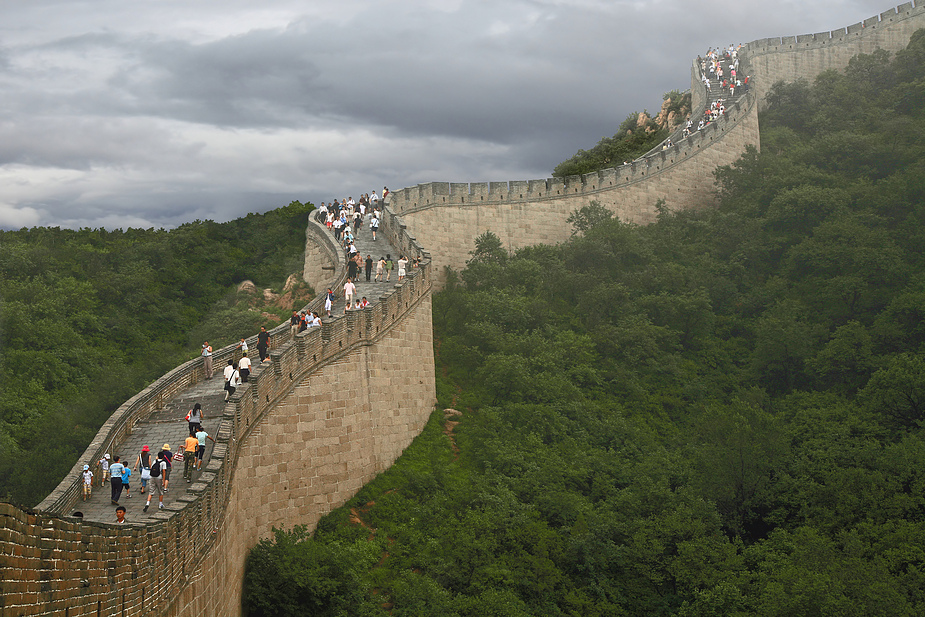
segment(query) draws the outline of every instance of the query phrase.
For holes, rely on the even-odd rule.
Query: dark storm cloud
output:
[[[839,28],[891,8],[871,0],[765,3],[741,0],[712,9],[675,0],[629,2],[529,0],[503,3],[457,0],[438,2],[344,0],[309,4],[279,0],[262,3],[164,0],[156,4],[102,0],[82,4],[46,0],[0,7],[0,215],[0,227],[24,224],[171,226],[193,218],[225,219],[301,199],[317,201],[388,185],[394,188],[432,180],[474,181],[543,178],[558,162],[612,134],[629,112],[659,110],[664,92],[689,88],[691,59],[711,46]]]

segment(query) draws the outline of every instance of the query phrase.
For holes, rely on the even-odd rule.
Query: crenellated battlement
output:
[[[750,43],[746,46],[752,55],[792,50],[796,49],[807,50],[822,48],[834,45],[852,44],[856,38],[869,35],[878,29],[882,29],[905,20],[918,18],[925,14],[925,6],[921,1],[917,7],[912,1],[900,5],[895,8],[871,17],[852,25],[835,30],[817,33],[759,39]]]
[[[561,178],[552,177],[544,179],[465,183],[429,182],[395,191],[390,196],[390,206],[398,215],[405,216],[427,209],[444,206],[476,206],[484,204],[527,203],[558,200],[565,197],[586,196],[590,198],[612,189],[650,181],[656,176],[682,163],[689,157],[710,146],[736,125],[739,119],[751,109],[755,101],[753,95],[747,95],[727,108],[725,116],[667,148],[615,168]]]
[[[925,0],[900,4],[892,9],[840,29],[818,33],[760,39],[749,43],[745,46],[746,52],[751,61],[751,71],[761,78],[756,83],[759,104],[763,106],[764,98],[771,86],[778,81],[792,81],[801,78],[811,81],[824,70],[844,68],[852,57],[860,53],[871,53],[878,49],[894,52],[904,48],[915,31],[925,26]]]

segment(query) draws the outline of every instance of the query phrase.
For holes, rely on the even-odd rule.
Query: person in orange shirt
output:
[[[195,435],[191,430],[189,437],[186,438],[184,445],[184,476],[189,484],[191,481],[192,473],[196,466],[195,463],[196,453],[199,443]]]

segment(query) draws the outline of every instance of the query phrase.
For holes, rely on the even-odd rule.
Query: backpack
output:
[[[151,468],[150,473],[151,477],[153,478],[161,476],[161,461],[159,458]]]

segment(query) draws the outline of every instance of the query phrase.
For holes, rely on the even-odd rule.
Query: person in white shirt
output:
[[[93,473],[90,469],[90,465],[86,464],[83,467],[82,477],[83,479],[83,500],[85,501],[91,497]]]
[[[227,402],[236,389],[241,384],[241,379],[239,371],[236,367],[233,359],[229,359],[228,364],[225,368],[223,373],[225,380],[225,401]]]
[[[349,277],[344,285],[345,303],[345,311],[352,307],[353,302],[353,298],[356,292],[356,287],[352,280]]]
[[[119,501],[123,489],[122,484],[122,476],[124,472],[124,466],[120,461],[120,456],[113,456],[113,463],[109,466],[111,489],[111,501],[113,505],[119,505]]]
[[[249,377],[251,365],[251,361],[248,356],[246,352],[244,352],[238,364],[239,371],[241,378],[242,383],[246,383],[249,381]]]

